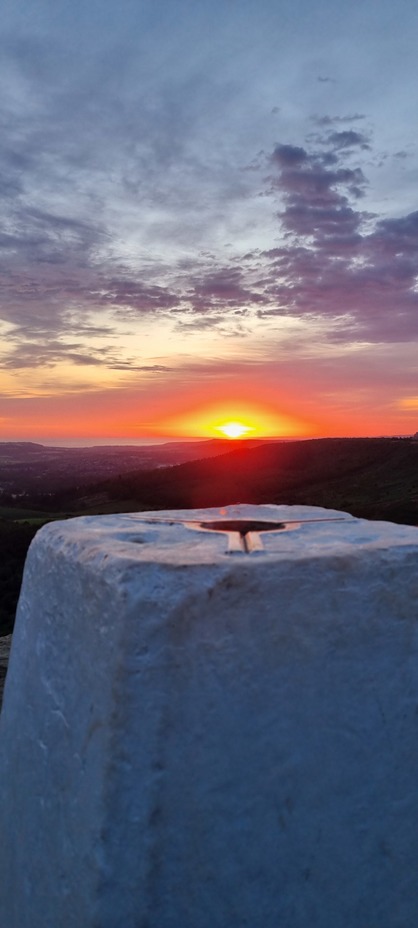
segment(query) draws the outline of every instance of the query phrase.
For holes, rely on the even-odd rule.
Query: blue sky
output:
[[[82,406],[84,429],[93,429],[100,410],[100,428],[115,428],[118,435],[165,433],[175,411],[188,415],[191,391],[201,406],[215,407],[222,393],[269,405],[277,414],[278,431],[321,433],[361,434],[416,431],[418,415],[418,163],[416,141],[418,7],[410,2],[363,2],[345,6],[331,2],[159,2],[14,2],[2,3],[0,185],[2,225],[0,229],[1,435],[18,437],[74,433]]]

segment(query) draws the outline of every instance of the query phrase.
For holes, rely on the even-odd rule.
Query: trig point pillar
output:
[[[0,730],[0,923],[8,928],[354,928],[414,928],[418,922],[418,529],[360,520],[343,513],[307,507],[237,506],[219,510],[161,512],[81,518],[45,526],[36,536],[28,556],[15,631]]]

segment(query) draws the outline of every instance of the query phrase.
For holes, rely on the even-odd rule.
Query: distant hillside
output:
[[[171,442],[155,445],[138,445],[126,446],[114,445],[71,448],[47,446],[30,442],[0,442],[0,503],[30,495],[33,499],[37,496],[48,495],[76,486],[84,486],[128,472],[153,469],[217,455],[230,450],[231,442],[227,439],[214,439],[194,442]],[[240,446],[250,448],[261,444],[260,440],[249,439],[239,442]]]
[[[93,509],[100,506],[105,511],[130,508],[135,509],[190,508],[206,506],[220,506],[236,502],[304,504],[339,508],[362,517],[384,519],[412,524],[418,524],[418,443],[405,439],[322,439],[318,440],[263,444],[254,448],[238,449],[214,458],[195,461],[173,467],[132,473],[99,483],[85,491],[56,499],[61,509]]]

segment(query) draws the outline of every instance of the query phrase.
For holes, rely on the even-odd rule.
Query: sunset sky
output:
[[[10,0],[3,0],[0,65],[1,78],[0,385],[0,440],[126,440],[212,436],[223,421],[244,421],[254,435],[292,436],[409,434],[418,430],[418,233],[417,66],[418,5],[409,0],[364,0],[345,5],[331,0]]]

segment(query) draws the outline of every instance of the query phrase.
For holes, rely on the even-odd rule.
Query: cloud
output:
[[[176,368],[164,365],[138,365],[134,363],[124,362],[125,363],[111,364],[109,365],[110,369],[115,370],[156,374],[163,374],[171,372]]]
[[[263,294],[250,287],[249,282],[241,268],[233,267],[222,267],[210,272],[206,272],[194,281],[193,289],[188,293],[188,297],[195,313],[210,310],[241,308],[250,305],[261,303],[265,301]]]
[[[381,249],[386,255],[390,255],[392,259],[401,258],[412,256],[414,269],[418,274],[418,268],[416,262],[416,257],[418,253],[418,210],[403,217],[391,219],[385,219],[378,222],[374,236],[370,240],[376,249]]]
[[[217,85],[217,74],[203,70],[198,62],[157,81],[151,53],[142,43],[143,64],[133,41],[124,45],[124,54],[103,35],[94,50],[94,61],[64,40],[46,41],[41,30],[36,37],[7,37],[0,48],[4,91],[0,104],[2,127],[0,150],[2,217],[0,232],[0,317],[11,326],[4,363],[10,367],[51,366],[66,358],[71,364],[145,370],[137,361],[118,355],[111,340],[127,321],[138,333],[142,319],[160,319],[186,334],[215,328],[226,335],[242,335],[241,319],[293,316],[307,321],[320,317],[342,322],[334,331],[373,338],[401,338],[417,332],[416,286],[417,213],[391,218],[372,216],[366,208],[368,184],[364,171],[365,153],[371,151],[370,138],[358,128],[365,114],[312,115],[318,137],[305,144],[293,144],[286,138],[275,146],[247,130],[244,100],[233,146],[226,128],[240,93],[231,79]],[[268,184],[263,187],[261,151],[270,151]],[[320,75],[321,84],[334,79]]]
[[[2,290],[3,318],[13,325],[6,365],[19,367],[37,363],[54,364],[65,357],[74,364],[102,365],[113,369],[163,372],[159,366],[137,364],[137,360],[123,358],[110,347],[115,329],[124,320],[134,323],[144,317],[167,319],[184,334],[208,330],[245,338],[251,331],[251,319],[296,318],[315,328],[314,320],[329,320],[329,339],[384,341],[407,339],[418,336],[418,294],[416,256],[418,252],[418,210],[395,218],[379,217],[364,208],[369,187],[360,159],[369,142],[364,133],[347,129],[331,132],[316,145],[294,145],[286,141],[275,144],[269,159],[268,197],[275,205],[278,244],[273,248],[245,250],[241,256],[232,248],[230,259],[221,262],[211,249],[194,256],[181,255],[176,263],[130,261],[130,267],[111,260],[106,248],[100,253],[101,242],[107,243],[106,231],[97,223],[32,206],[26,209],[27,227],[2,233],[0,248],[7,249],[8,261],[3,263]],[[65,260],[50,260],[56,247]],[[89,340],[96,338],[92,351],[85,350]],[[43,249],[49,250],[48,260],[42,261]]]
[[[364,150],[369,150],[371,146],[369,145],[368,140],[364,133],[360,133],[354,130],[344,130],[340,131],[335,131],[328,136],[328,141],[334,149],[339,149],[337,150],[359,147]]]
[[[244,202],[254,183],[223,150],[220,135],[216,146],[209,145],[208,119],[216,122],[223,111],[214,92],[218,80],[199,65],[173,69],[172,80],[155,70],[154,54],[143,40],[139,56],[137,31],[134,40],[124,36],[123,52],[106,30],[96,37],[90,53],[85,33],[75,42],[68,42],[63,29],[51,40],[42,28],[32,35],[10,34],[0,40],[0,75],[3,79],[0,118],[2,129],[0,140],[0,318],[13,325],[14,342],[21,344],[15,363],[26,363],[25,342],[53,341],[62,336],[74,337],[79,331],[82,318],[106,338],[125,320],[202,308],[202,313],[225,298],[227,307],[241,297],[251,298],[251,292],[243,283],[240,288],[224,280],[225,294],[207,279],[207,262],[196,257],[203,246],[206,251],[213,228],[217,239],[229,210]],[[238,90],[229,79],[222,90],[223,102],[231,104]],[[115,29],[123,28],[122,18],[118,16]],[[186,257],[192,266],[187,274]]]
[[[278,164],[280,168],[285,169],[300,165],[306,163],[308,160],[308,155],[304,148],[287,144],[278,144],[274,150],[272,158]]]
[[[328,115],[314,115],[309,118],[319,126],[331,126],[346,123],[352,123],[366,118],[365,114],[357,113],[349,114],[343,116],[339,115],[332,116]]]
[[[126,316],[126,309],[136,312],[145,313],[176,308],[180,303],[179,295],[166,287],[142,283],[142,282],[133,278],[112,278],[108,281],[104,280],[100,290],[91,292],[92,300],[97,299],[98,303],[113,306],[122,310],[124,316]]]
[[[158,364],[138,364],[138,357],[120,357],[120,351],[111,346],[105,347],[88,347],[85,341],[74,342],[50,339],[45,342],[40,341],[26,342],[18,339],[9,345],[8,349],[0,354],[0,369],[7,370],[33,369],[37,368],[52,369],[64,363],[79,366],[104,367],[110,370],[115,370],[155,374],[168,373],[174,369],[170,366]]]
[[[103,363],[103,358],[86,352],[84,344],[64,344],[51,340],[46,344],[39,342],[12,345],[10,350],[2,353],[0,357],[0,368],[7,370],[16,370],[26,368],[51,368],[62,362],[72,363],[78,365],[94,366]]]
[[[329,158],[327,153],[310,153],[304,149],[279,144],[275,147],[271,160],[279,168],[277,176],[271,178],[273,188],[277,189],[283,196],[285,207],[279,216],[287,232],[306,237],[314,237],[317,243],[324,240],[345,246],[347,239],[354,244],[363,218],[361,212],[352,208],[349,202],[349,195],[353,199],[359,199],[363,194],[366,181],[361,168],[348,168],[339,164],[336,156]]]
[[[347,150],[355,144],[362,150],[365,143],[360,133],[344,132],[332,133],[328,140],[336,160],[329,160],[326,152],[279,144],[271,154],[271,163],[276,171],[269,181],[284,205],[278,215],[287,240],[281,247],[264,252],[264,256],[271,261],[269,293],[277,300],[276,314],[285,311],[307,318],[311,314],[343,320],[339,336],[399,341],[418,336],[418,211],[396,218],[380,218],[358,208],[367,188],[367,181],[360,167],[349,167],[343,163]]]

